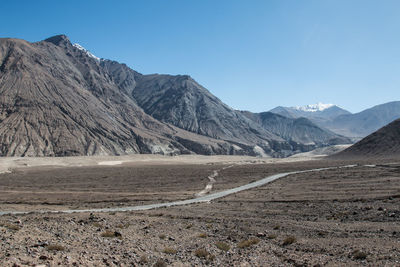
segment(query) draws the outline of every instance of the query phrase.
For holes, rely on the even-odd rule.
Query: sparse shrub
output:
[[[157,267],[167,267],[167,266],[166,262],[162,259],[158,259],[157,262],[152,266]]]
[[[117,228],[124,229],[128,228],[130,225],[129,223],[121,224],[123,223],[116,225]]]
[[[275,234],[270,234],[266,237],[269,239],[276,239],[277,237],[277,235]]]
[[[102,224],[101,224],[98,222],[93,222],[92,224],[94,227],[101,228],[103,227]]]
[[[285,238],[282,245],[285,246],[295,243],[297,241],[296,237],[292,236],[289,236]]]
[[[209,261],[211,262],[215,260],[216,256],[212,254],[209,254],[208,258],[208,262]]]
[[[327,233],[328,232],[320,231],[317,233],[319,234],[317,235],[322,237],[326,235]]]
[[[3,225],[4,227],[10,230],[17,231],[21,229],[21,227],[17,225],[13,224],[9,224],[7,223]]]
[[[205,233],[201,233],[197,236],[200,238],[207,238],[207,234]]]
[[[274,226],[273,228],[274,230],[278,230],[282,227],[278,224]]]
[[[165,254],[169,254],[173,255],[171,254],[176,254],[177,252],[177,250],[173,248],[169,247],[165,247],[163,250],[163,251]]]
[[[230,245],[224,242],[216,242],[216,244],[215,244],[218,249],[225,251],[229,251],[230,249]]]
[[[367,253],[357,250],[356,249],[353,253],[353,255],[354,259],[358,260],[362,260],[366,259],[367,255]]]
[[[108,238],[112,238],[116,237],[118,238],[122,238],[122,236],[119,232],[107,230],[102,233],[101,234],[102,237]]]
[[[205,249],[199,248],[201,249],[197,249],[195,252],[195,256],[199,257],[200,258],[208,258],[206,257],[210,255],[208,251]]]
[[[237,244],[237,247],[240,248],[247,248],[253,245],[258,244],[260,240],[256,238],[250,238],[252,239],[244,240],[242,241]]]
[[[56,244],[51,244],[49,245],[45,248],[49,251],[64,251],[65,249],[62,245]]]
[[[166,235],[164,234],[160,234],[159,237],[161,239],[165,239],[166,237]]]
[[[105,231],[102,233],[101,234],[102,237],[110,238],[115,237],[115,236],[113,231],[106,230],[108,231]]]
[[[146,255],[142,255],[140,258],[140,261],[138,261],[142,264],[147,264],[148,263],[148,259]]]

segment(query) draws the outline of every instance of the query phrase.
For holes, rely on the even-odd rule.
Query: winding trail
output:
[[[74,213],[97,212],[117,212],[140,211],[153,209],[158,208],[176,206],[207,202],[246,190],[261,186],[287,176],[290,175],[309,172],[316,172],[326,170],[346,168],[351,168],[359,165],[345,165],[347,166],[331,167],[314,169],[281,173],[275,174],[254,182],[245,185],[230,189],[206,195],[201,196],[191,199],[186,200],[152,204],[136,206],[111,208],[87,209],[73,209],[69,210],[47,211],[31,211],[33,212],[25,211],[0,211],[0,216],[5,215],[17,215],[33,213]]]
[[[215,179],[219,174],[220,171],[230,168],[236,165],[231,165],[226,167],[225,167],[219,170],[214,170],[212,174],[208,176],[209,182],[204,189],[195,195],[195,196],[199,197],[203,196],[207,194],[212,191],[213,185],[216,181]]]

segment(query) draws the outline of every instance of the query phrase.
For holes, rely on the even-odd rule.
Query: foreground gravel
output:
[[[349,169],[335,169],[314,173],[305,173],[288,176],[270,184],[232,195],[207,203],[134,212],[101,213],[5,215],[0,217],[0,266],[223,266],[400,266],[400,166],[379,164],[375,168],[361,166]],[[294,165],[276,166],[256,165],[240,166],[223,171],[217,181],[232,185],[243,184],[277,170],[286,171],[307,167],[302,162]],[[249,173],[246,179],[240,181],[240,175],[234,176],[234,172]],[[30,205],[25,203],[23,209],[28,209]],[[332,166],[332,162],[319,164]],[[210,172],[216,167],[210,165]]]

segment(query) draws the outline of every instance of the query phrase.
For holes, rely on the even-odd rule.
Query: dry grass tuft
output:
[[[17,225],[11,224],[6,223],[6,224],[3,225],[4,227],[10,230],[17,231],[21,229],[21,227]]]
[[[358,260],[362,260],[366,259],[367,255],[367,253],[357,250],[356,249],[353,253],[353,255],[354,259]]]
[[[122,223],[115,226],[120,229],[125,229],[129,227],[131,225],[128,223],[122,224]]]
[[[229,251],[231,247],[230,246],[230,245],[224,242],[216,242],[216,244],[215,244],[217,248],[223,251]]]
[[[119,232],[107,230],[101,233],[102,238],[103,237],[108,238],[120,238],[121,240],[122,236]]]
[[[252,239],[244,240],[242,241],[237,244],[237,247],[240,248],[247,248],[253,245],[254,245],[258,244],[260,240],[256,238],[250,238]]]
[[[177,252],[177,250],[173,248],[169,247],[165,247],[163,250],[163,253],[173,255],[171,254],[176,254]]]
[[[201,249],[197,249],[194,254],[199,258],[206,258],[211,254],[205,249],[199,248]]]
[[[142,255],[140,258],[140,259],[139,263],[143,264],[147,264],[148,262],[148,257],[146,255]]]
[[[162,259],[158,259],[157,262],[152,266],[157,267],[166,267],[168,266],[164,260]]]
[[[65,249],[62,245],[56,244],[53,244],[49,245],[45,248],[49,251],[64,251]]]
[[[93,226],[98,228],[102,228],[103,226],[101,223],[97,222],[93,222],[92,224]]]
[[[205,233],[201,233],[197,236],[200,238],[207,238],[207,234]]]
[[[297,241],[296,237],[292,236],[289,236],[285,238],[282,245],[285,246],[295,243]]]
[[[270,234],[266,237],[269,239],[276,239],[277,237],[277,235],[275,234]]]

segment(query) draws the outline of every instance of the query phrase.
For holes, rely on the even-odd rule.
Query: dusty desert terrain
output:
[[[352,168],[333,169],[287,176],[269,184],[206,203],[133,212],[39,213],[0,216],[0,266],[196,266],[200,265],[225,266],[400,266],[400,159],[387,160],[347,161],[288,159],[284,160],[243,157],[210,157],[188,156],[184,157],[136,156],[136,157],[29,159],[21,158],[0,160],[4,172],[0,176],[0,211],[39,211],[131,206],[193,198],[209,183],[208,177],[217,171],[211,193],[243,185],[276,173],[317,168],[358,164]]]

